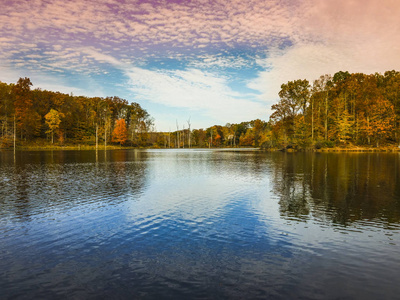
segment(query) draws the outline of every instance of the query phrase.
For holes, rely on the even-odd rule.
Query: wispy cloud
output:
[[[153,71],[137,68],[133,68],[126,73],[130,77],[131,88],[140,100],[151,101],[173,107],[184,107],[207,114],[214,119],[225,120],[225,122],[239,122],[244,119],[255,118],[265,107],[259,103],[250,101],[243,95],[237,93],[231,90],[228,86],[227,79],[216,74],[209,73],[195,69],[191,69],[182,71]]]
[[[156,2],[142,3],[135,1],[128,3],[121,3],[117,1],[73,1],[21,1],[16,4],[8,6],[0,17],[1,28],[1,32],[17,37],[26,37],[27,33],[35,33],[35,39],[42,41],[52,41],[82,43],[90,42],[94,44],[107,40],[117,44],[133,46],[140,44],[149,47],[160,45],[187,47],[194,47],[214,45],[218,44],[228,46],[237,43],[247,45],[269,40],[282,35],[290,35],[290,14],[287,7],[280,5],[280,1],[271,1],[267,4],[263,1],[251,1],[245,4],[238,0],[205,2],[200,0],[180,3]]]

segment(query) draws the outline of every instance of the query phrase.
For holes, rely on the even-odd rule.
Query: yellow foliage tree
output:
[[[47,133],[50,133],[52,138],[52,145],[54,142],[54,132],[59,129],[59,126],[61,122],[61,118],[65,117],[64,116],[64,114],[57,111],[58,110],[51,109],[50,112],[45,115],[46,123],[49,129],[45,132]]]

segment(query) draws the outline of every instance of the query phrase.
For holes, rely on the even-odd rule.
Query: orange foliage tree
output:
[[[116,121],[116,125],[112,133],[112,142],[117,142],[121,144],[119,145],[122,145],[126,143],[128,136],[127,128],[126,124],[125,119],[120,119]]]

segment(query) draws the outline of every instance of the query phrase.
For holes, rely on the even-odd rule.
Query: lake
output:
[[[294,153],[187,149],[163,150],[54,151],[0,152],[0,299],[9,299],[279,299],[399,299],[400,289],[400,153]]]

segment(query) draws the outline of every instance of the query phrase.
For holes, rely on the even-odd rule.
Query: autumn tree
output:
[[[395,124],[395,133],[396,139],[399,143],[400,137],[400,72],[394,70],[390,71],[386,71],[383,76],[379,77],[381,78],[380,86],[382,90],[383,96],[392,103],[396,117]]]
[[[50,112],[45,115],[46,124],[48,128],[49,129],[45,132],[51,134],[52,144],[54,143],[54,133],[60,128],[61,118],[65,117],[63,113],[59,113],[57,110],[51,109]]]
[[[254,146],[257,147],[259,146],[259,143],[262,130],[263,130],[264,124],[260,119],[257,119],[251,122],[253,126],[254,136]]]
[[[127,128],[126,124],[125,119],[120,119],[116,121],[116,125],[112,133],[112,142],[117,142],[121,144],[119,145],[122,145],[126,143],[128,136]]]
[[[314,139],[314,134],[315,128],[317,131],[317,136],[323,132],[324,139],[327,140],[328,138],[328,119],[330,103],[329,102],[329,96],[330,90],[332,86],[332,77],[327,74],[320,76],[320,78],[314,81],[313,86],[311,98],[311,123],[312,139]]]
[[[280,100],[278,104],[272,106],[272,110],[275,110],[271,117],[272,120],[277,121],[282,121],[286,128],[286,133],[292,138],[296,130],[296,116],[302,111],[303,116],[305,114],[307,106],[310,96],[310,86],[308,80],[304,79],[305,80],[300,80],[290,81],[287,83],[281,85],[281,89],[279,93]]]
[[[17,84],[13,86],[13,92],[15,96],[15,100],[14,102],[16,122],[18,129],[20,132],[21,136],[26,138],[40,133],[40,117],[37,112],[33,109],[33,105],[31,92],[30,88],[32,84],[29,78],[25,77],[26,78],[19,78]]]
[[[127,108],[126,114],[127,118],[126,120],[128,129],[128,133],[130,137],[131,143],[138,145],[145,145],[148,135],[148,133],[151,129],[154,123],[153,119],[150,117],[149,113],[145,110],[137,103],[131,103]]]
[[[353,126],[354,126],[354,121],[351,116],[347,110],[344,110],[340,115],[337,121],[337,128],[336,135],[337,139],[341,142],[346,142],[346,141],[351,139]]]
[[[395,122],[395,118],[394,107],[389,101],[383,98],[378,98],[372,107],[371,112],[370,125],[372,130],[371,131],[373,137],[376,143],[376,146],[379,147],[380,143],[384,138],[388,138],[392,132],[394,127]]]
[[[239,144],[242,146],[253,146],[254,144],[255,139],[254,136],[254,130],[252,129],[248,129],[245,134],[241,135],[239,139]]]
[[[4,83],[0,82],[0,134],[3,141],[7,144],[7,141],[10,140],[13,133],[13,123],[14,107],[12,91],[12,86],[8,85]]]

